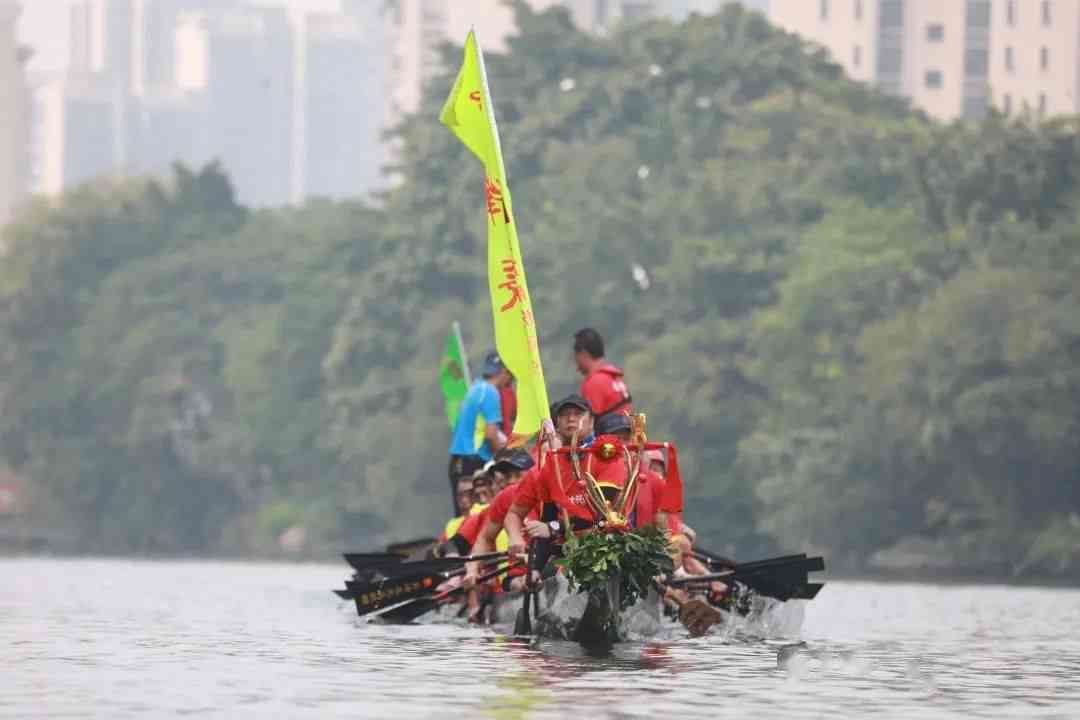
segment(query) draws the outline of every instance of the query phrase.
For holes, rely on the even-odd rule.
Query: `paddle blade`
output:
[[[437,574],[421,574],[366,583],[353,581],[346,581],[346,587],[353,595],[358,615],[363,616],[389,606],[408,600],[424,596],[432,592],[444,578]]]
[[[685,626],[694,638],[705,634],[711,626],[722,621],[723,617],[721,612],[704,600],[699,598],[694,598],[680,605],[679,616],[680,622]]]
[[[794,596],[794,598],[799,599],[811,600],[815,598],[824,586],[824,583],[806,583]]]
[[[530,614],[528,604],[530,594],[526,593],[525,603],[517,612],[513,633],[516,636],[532,636],[532,628]]]
[[[429,598],[420,598],[410,602],[404,603],[399,607],[391,609],[379,614],[376,619],[381,622],[389,624],[406,624],[414,621],[425,614],[439,607],[439,602]]]
[[[759,594],[783,601],[791,599],[811,599],[818,592],[806,589],[814,583],[808,583],[808,573],[824,569],[824,564],[822,558],[810,558],[808,559],[774,567],[762,567],[748,572],[736,571],[734,579],[754,589]],[[813,592],[809,598],[803,597]]]

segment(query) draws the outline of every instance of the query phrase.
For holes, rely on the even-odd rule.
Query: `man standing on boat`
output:
[[[456,489],[457,479],[463,476],[470,476],[491,460],[494,453],[506,445],[506,436],[501,429],[502,421],[501,399],[499,389],[512,381],[512,376],[496,352],[491,352],[486,356],[482,371],[482,377],[473,384],[462,402],[449,450],[448,476],[452,494]]]
[[[584,377],[581,387],[581,394],[590,404],[594,416],[599,417],[611,413],[632,414],[633,410],[631,395],[624,380],[624,373],[620,368],[606,361],[604,343],[599,333],[594,328],[583,328],[575,333],[573,346],[574,358],[578,370]]]

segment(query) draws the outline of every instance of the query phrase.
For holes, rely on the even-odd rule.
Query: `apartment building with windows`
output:
[[[1028,112],[1047,116],[1080,113],[1080,0],[999,0],[994,3],[990,49],[990,85],[994,106],[1008,114]]]
[[[776,25],[823,45],[852,78],[878,86],[882,90],[910,98],[913,104],[941,120],[981,118],[991,105],[1010,115],[1026,108],[1047,114],[1077,113],[1080,20],[1080,0],[770,0],[769,17]]]

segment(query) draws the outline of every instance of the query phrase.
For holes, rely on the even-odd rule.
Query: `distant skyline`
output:
[[[77,0],[16,0],[22,4],[22,12],[18,25],[19,42],[31,48],[35,54],[29,65],[30,72],[46,74],[61,71],[68,65],[69,7]],[[284,6],[299,12],[332,12],[341,10],[341,0],[245,0],[251,4]],[[693,9],[713,7],[719,4],[719,0],[690,0],[685,4]],[[740,0],[747,6],[766,12],[769,0]],[[382,0],[369,0],[374,3]]]
[[[76,0],[17,0],[22,6],[17,32],[20,44],[28,46],[35,52],[29,67],[31,73],[52,73],[61,71],[67,66],[68,58],[69,23],[69,8]],[[244,0],[249,3],[259,5],[285,6],[300,12],[320,12],[340,10],[340,0]]]

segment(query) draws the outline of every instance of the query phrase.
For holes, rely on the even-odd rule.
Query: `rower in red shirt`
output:
[[[505,517],[524,478],[529,476],[535,466],[533,459],[528,451],[521,449],[503,451],[492,469],[506,478],[507,483],[484,512],[482,518],[475,523],[475,527],[467,527],[472,519],[464,523],[460,532],[471,545],[471,555],[490,553],[496,548],[496,540],[503,527]],[[465,582],[471,586],[479,575],[479,564],[470,563],[467,567]],[[511,575],[524,574],[511,572]]]
[[[535,519],[530,520],[529,516],[538,517],[543,503],[540,475],[542,471],[538,470],[530,474],[519,486],[513,502],[504,519],[504,525],[509,536],[509,552],[519,554],[524,552],[528,537],[536,537],[543,532],[542,523]],[[579,443],[585,448],[592,440],[592,414],[589,402],[579,395],[573,394],[553,404],[550,409],[559,443],[567,446],[575,435],[580,438]],[[548,470],[547,465],[552,461],[552,455],[544,456],[543,470]]]
[[[591,328],[584,328],[575,333],[573,348],[575,362],[578,370],[585,378],[582,383],[580,394],[589,403],[591,412],[598,418],[610,413],[633,414],[632,398],[624,379],[624,373],[620,368],[606,361],[604,354],[604,342],[599,333]]]
[[[644,452],[643,467],[643,473],[647,471],[650,478],[654,478],[653,483],[657,489],[660,498],[656,499],[654,509],[656,525],[665,528],[674,536],[681,532],[682,522],[682,513],[666,512],[662,514],[659,510],[663,495],[666,490],[666,461],[663,449],[651,449]]]
[[[658,520],[666,526],[671,535],[673,545],[678,551],[676,567],[691,575],[703,575],[709,573],[709,569],[693,555],[693,545],[696,540],[696,532],[682,521],[682,513],[668,513],[666,517],[666,524],[663,517]],[[651,473],[663,479],[667,471],[663,449],[652,449],[645,452],[644,459]],[[711,595],[715,598],[722,597],[729,587],[720,581],[715,581],[710,584]]]
[[[569,516],[575,527],[609,522],[642,526],[641,520],[635,517],[639,507],[653,516],[647,520],[655,521],[659,513],[673,514],[682,512],[682,484],[677,472],[672,472],[672,481],[662,485],[647,469],[638,475],[637,500],[621,510],[629,517],[604,517],[598,510],[600,503],[590,499],[585,474],[593,476],[599,490],[609,503],[619,495],[628,478],[628,455],[631,467],[637,460],[632,455],[641,449],[627,443],[630,434],[629,419],[610,416],[601,427],[615,434],[600,434],[589,444],[581,443],[577,448],[579,460],[576,468],[566,447],[547,455],[534,481],[519,488],[506,521],[508,528],[517,523],[535,505],[554,504],[562,514],[563,521]],[[572,396],[553,407],[559,434],[563,436],[571,425],[586,426],[591,417],[580,409],[588,404]],[[528,523],[528,535],[533,538],[550,537],[552,528],[543,523]],[[674,448],[665,444],[646,443],[645,449],[670,447],[674,457]],[[511,533],[511,546],[515,545],[515,533]],[[549,520],[547,514],[542,514],[543,520]]]

